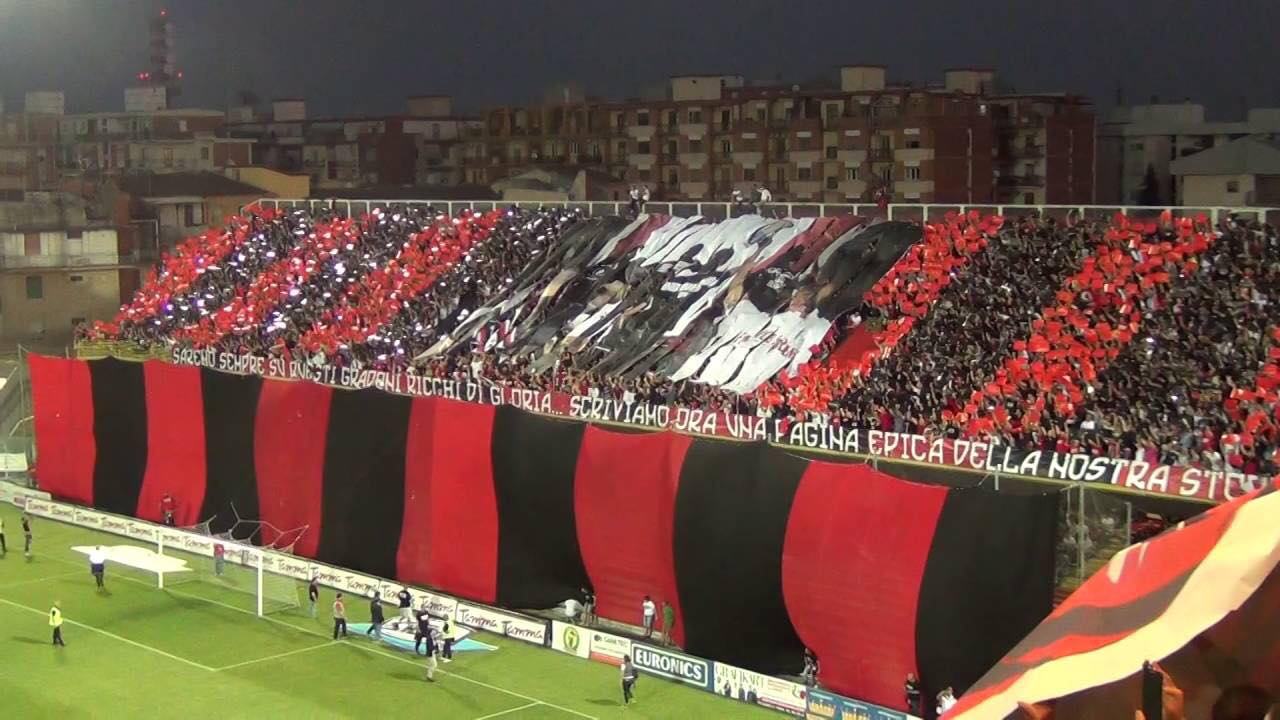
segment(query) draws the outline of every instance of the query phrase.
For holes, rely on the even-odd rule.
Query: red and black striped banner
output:
[[[156,520],[164,494],[173,495],[182,525],[212,518],[215,531],[227,529],[236,518],[261,520],[282,531],[308,526],[295,550],[322,561],[512,608],[547,608],[591,586],[602,616],[639,625],[643,596],[674,606],[677,640],[691,653],[768,673],[798,673],[805,646],[819,654],[824,684],[839,692],[900,708],[902,679],[917,671],[929,686],[967,688],[1047,614],[1051,608],[1057,499],[1053,496],[1015,496],[902,481],[861,465],[811,461],[769,444],[694,438],[669,432],[623,432],[530,413],[514,408],[256,378],[156,362],[82,361],[30,356],[41,488],[60,498]]]

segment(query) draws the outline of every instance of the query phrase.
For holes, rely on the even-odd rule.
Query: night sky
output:
[[[612,98],[635,97],[675,73],[738,73],[754,82],[834,80],[838,64],[864,62],[888,65],[890,80],[939,81],[943,67],[992,66],[1008,88],[1022,92],[1063,90],[1088,96],[1104,107],[1113,104],[1119,87],[1126,103],[1190,99],[1206,104],[1214,117],[1231,118],[1244,106],[1280,106],[1280,3],[1273,0],[1021,0],[1016,2],[867,0],[452,0],[171,0],[0,0],[0,92],[8,109],[19,110],[25,90],[64,89],[69,111],[123,110],[123,90],[146,65],[146,18],[163,5],[178,24],[178,58],[185,75],[182,106],[225,109],[242,88],[262,97],[304,96],[311,116],[401,112],[406,94],[452,94],[462,110],[537,99],[553,84],[573,81],[594,95]]]

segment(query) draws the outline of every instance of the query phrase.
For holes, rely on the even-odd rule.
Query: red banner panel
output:
[[[204,442],[192,442],[204,436],[203,399],[199,368],[178,366],[158,361],[147,361],[143,366],[147,423],[147,450],[146,467],[135,516],[155,522],[163,522],[162,504],[166,494],[172,496],[175,522],[178,526],[189,526],[198,523],[206,487],[206,460]]]
[[[294,553],[314,559],[321,535],[321,521],[326,434],[329,421],[332,388],[312,383],[267,380],[263,384],[257,404],[254,441],[254,458],[260,514],[264,524],[262,540],[267,543],[296,542]],[[279,532],[287,533],[282,539]]]
[[[27,354],[32,391],[35,439],[38,450],[37,478],[39,487],[57,498],[92,505],[96,448],[93,430],[93,404],[90,373],[87,363],[81,361]]]
[[[677,640],[683,640],[672,543],[672,522],[681,466],[692,438],[674,433],[620,433],[589,425],[585,431],[577,460],[575,491],[575,514],[581,554],[597,598],[597,613],[602,617],[636,624],[645,595],[671,603],[676,614]]]
[[[411,409],[405,463],[404,516],[397,559],[397,577],[405,582],[425,584],[470,599],[492,602],[496,595],[498,539],[498,520],[491,454],[494,407],[437,398],[416,398]]]
[[[948,488],[910,483],[879,472],[865,465],[843,465],[811,461],[800,483],[789,518],[782,565],[783,590],[791,621],[803,641],[820,659],[823,685],[860,699],[900,709],[904,705],[902,685],[907,672],[917,672],[916,644],[917,606],[922,581],[937,522],[947,496]]]

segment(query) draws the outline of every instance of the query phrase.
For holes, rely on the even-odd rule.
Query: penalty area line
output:
[[[226,671],[264,662],[276,660],[323,648],[335,646],[337,644],[331,641],[293,650],[253,659],[218,668],[215,670],[219,672]]]
[[[473,719],[476,720],[488,720],[503,716],[529,708],[543,704],[539,701],[535,701],[516,707],[489,714]]]
[[[217,669],[130,639],[88,624],[67,619],[63,623],[91,631],[155,654],[177,661],[196,668],[215,673]],[[48,615],[45,611],[5,599],[0,597],[0,603],[43,616]]]

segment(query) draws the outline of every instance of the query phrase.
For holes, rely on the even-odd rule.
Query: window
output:
[[[1035,205],[1035,194],[1031,192],[1027,192],[1023,194],[1023,204],[1028,205]]]
[[[645,168],[637,171],[638,179],[643,182],[647,182],[651,179],[651,174],[649,169]]]
[[[625,121],[625,113],[618,113],[614,115],[615,121],[615,125],[616,129],[620,131],[625,129],[626,124]]]
[[[729,156],[732,152],[732,143],[729,139],[725,139],[721,141],[721,154],[724,156]]]
[[[838,187],[838,178],[835,176],[827,176],[825,184],[827,190],[836,190]]]
[[[689,152],[694,153],[699,153],[703,152],[703,140],[700,138],[691,138],[688,143]]]
[[[37,256],[41,254],[41,245],[39,233],[24,233],[24,256]]]
[[[906,141],[905,146],[909,149],[918,149],[921,147],[919,139],[911,139]]]
[[[808,167],[801,167],[797,169],[797,179],[803,181],[807,181],[812,179],[812,169]]]
[[[67,239],[83,239],[83,229],[68,229],[66,232]]]
[[[828,104],[824,106],[824,113],[828,122],[832,122],[840,116],[841,106],[837,104]]]
[[[852,167],[846,168],[845,175],[847,180],[853,181],[857,181],[859,178],[859,167]]]
[[[678,172],[675,168],[668,169],[667,178],[667,184],[670,186],[675,186],[679,184],[679,177]]]
[[[439,139],[441,135],[441,128],[439,123],[432,123],[431,128],[431,135],[432,139]]]
[[[838,155],[838,148],[835,146],[828,146],[825,151],[825,155],[826,159],[831,160],[837,159]]]
[[[72,283],[80,283],[84,282],[84,275],[73,275],[75,274],[69,276],[69,281]]]
[[[649,126],[650,117],[648,111],[640,111],[637,115],[637,125],[642,127]]]
[[[178,127],[180,132],[187,132],[188,128],[187,121],[185,120],[178,120]]]
[[[669,157],[675,157],[678,153],[678,142],[674,140],[667,141],[667,146],[666,150]]]
[[[620,157],[627,155],[627,145],[625,141],[618,141],[616,148],[616,155]]]
[[[1238,181],[1234,180],[1230,180],[1226,182],[1226,191],[1230,193],[1235,193],[1239,192],[1239,185]]]
[[[678,122],[678,115],[677,111],[673,110],[668,110],[666,114],[666,125],[669,127],[675,127]]]
[[[743,177],[744,181],[752,182],[756,180],[756,169],[752,167],[748,167],[743,169]]]
[[[921,175],[919,166],[909,166],[905,168],[905,178],[912,181],[919,180]]]
[[[172,147],[166,147],[162,149],[162,162],[165,167],[172,167],[174,160],[174,152]]]
[[[688,110],[688,122],[692,124],[701,123],[702,121],[702,114],[701,109],[697,108]]]
[[[728,129],[731,125],[731,111],[727,109],[721,111],[721,120],[720,118],[721,129]]]
[[[188,203],[180,206],[185,226],[190,227],[199,226],[204,224],[204,209],[202,204],[196,203]]]
[[[1137,142],[1130,144],[1130,149],[1134,151],[1140,151],[1144,150],[1144,143],[1140,142]]]
[[[337,180],[337,168],[336,164],[329,164],[327,167],[327,178],[330,180]]]
[[[365,150],[365,162],[370,163],[376,163],[378,159],[378,153],[376,147],[370,147]]]
[[[756,120],[762,123],[767,123],[767,109],[762,106],[756,108]]]
[[[25,284],[26,298],[29,300],[39,300],[43,298],[43,277],[38,276],[27,276],[25,279]]]
[[[650,147],[650,141],[646,140],[638,141],[638,154],[648,154],[651,152]]]

